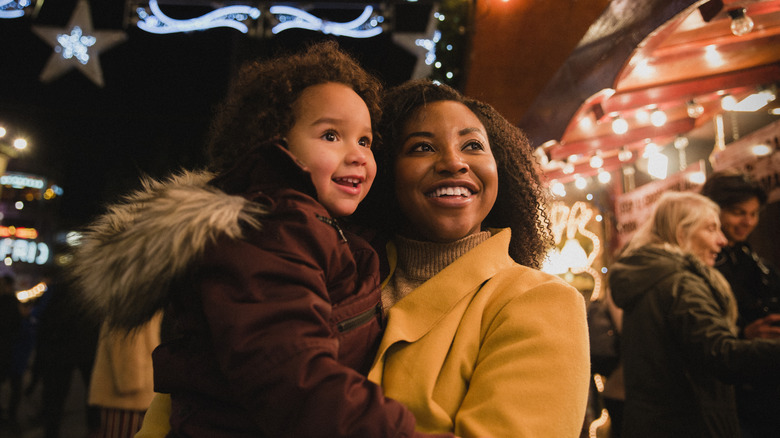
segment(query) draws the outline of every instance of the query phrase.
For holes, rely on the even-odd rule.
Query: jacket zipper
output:
[[[337,324],[338,331],[342,333],[353,329],[371,320],[376,315],[381,312],[381,302],[375,306],[365,311],[360,314],[353,317],[347,319]]]

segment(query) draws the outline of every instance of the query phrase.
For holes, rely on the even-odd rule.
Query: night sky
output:
[[[34,25],[65,27],[76,5],[76,0],[45,1],[38,16],[0,20],[0,124],[9,129],[9,136],[21,132],[31,144],[23,157],[10,160],[7,171],[25,171],[50,178],[65,189],[61,202],[61,228],[78,227],[102,211],[104,204],[137,187],[140,175],[160,177],[182,167],[190,168],[204,165],[203,147],[213,106],[224,96],[229,80],[237,66],[249,59],[298,48],[308,41],[327,37],[319,33],[299,30],[286,31],[268,39],[251,38],[233,29],[216,29],[186,34],[154,35],[133,27],[123,29],[124,0],[92,1],[91,7],[94,30],[126,30],[127,40],[99,54],[105,85],[101,89],[75,68],[49,83],[42,83],[38,78],[54,49],[31,31]],[[354,54],[364,66],[381,77],[387,85],[393,85],[409,79],[417,58],[392,42],[389,34],[365,40],[338,38],[341,45]],[[180,7],[166,10],[162,10],[176,18],[193,18],[211,10]],[[345,21],[351,18],[332,17],[332,21]]]

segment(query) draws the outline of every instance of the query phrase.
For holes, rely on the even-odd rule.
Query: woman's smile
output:
[[[452,101],[436,101],[420,108],[404,127],[402,148],[395,165],[396,193],[400,207],[408,221],[402,229],[403,234],[413,238],[423,236],[428,240],[444,242],[457,240],[480,231],[482,223],[495,203],[498,187],[497,167],[489,143],[485,128],[475,114],[463,104]]]

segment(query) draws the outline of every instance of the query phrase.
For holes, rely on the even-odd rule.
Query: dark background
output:
[[[0,19],[0,124],[9,130],[8,138],[18,133],[28,139],[29,146],[22,156],[10,160],[7,171],[23,171],[46,177],[63,188],[64,194],[60,200],[61,228],[78,227],[102,211],[103,206],[137,186],[141,175],[160,177],[181,167],[198,167],[204,164],[203,146],[213,107],[223,97],[230,79],[240,65],[248,60],[302,47],[307,42],[331,37],[313,31],[289,30],[269,38],[254,38],[229,28],[164,35],[150,34],[132,26],[125,27],[125,2],[121,0],[93,1],[90,5],[94,30],[125,30],[128,39],[98,55],[106,85],[101,89],[75,67],[50,83],[42,83],[38,78],[53,51],[51,46],[32,32],[32,25],[66,27],[76,5],[76,0],[45,1],[38,15],[14,19]],[[393,43],[389,31],[369,39],[336,38],[344,48],[354,54],[365,67],[379,76],[389,86],[408,80],[416,62],[415,56]],[[397,9],[393,26],[396,31],[422,31],[429,16],[425,4],[409,9]],[[318,16],[335,21],[345,21],[356,18],[363,6],[350,10],[339,9],[321,2]],[[174,18],[193,18],[209,12],[212,8],[161,5],[163,12]]]

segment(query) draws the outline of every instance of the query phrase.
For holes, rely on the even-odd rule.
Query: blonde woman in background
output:
[[[626,390],[623,435],[632,438],[653,437],[740,437],[732,383],[740,379],[762,375],[775,379],[780,361],[780,341],[761,339],[750,341],[738,338],[736,324],[737,310],[735,300],[728,282],[713,267],[718,254],[727,241],[721,231],[718,205],[699,194],[670,192],[661,196],[651,217],[635,235],[621,259],[613,265],[609,280],[613,299],[624,311],[621,344]]]

